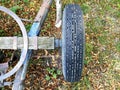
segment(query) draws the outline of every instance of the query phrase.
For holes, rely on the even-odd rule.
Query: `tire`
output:
[[[70,4],[66,6],[63,13],[63,17],[62,30],[62,67],[64,78],[66,81],[71,82],[75,82],[79,81],[81,77],[83,64],[84,57],[84,53],[85,49],[84,51],[85,41],[85,32],[83,22],[83,16],[80,6],[75,4]]]

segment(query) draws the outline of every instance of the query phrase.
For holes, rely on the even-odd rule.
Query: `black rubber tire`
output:
[[[85,33],[83,21],[83,16],[80,6],[75,4],[70,4],[66,6],[63,13],[63,17],[62,30],[62,64],[63,74],[66,81],[71,82],[76,82],[80,80],[82,72],[83,62],[84,58],[84,54],[85,50],[84,51],[85,41]]]

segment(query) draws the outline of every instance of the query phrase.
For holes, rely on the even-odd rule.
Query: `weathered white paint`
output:
[[[28,45],[29,49],[35,49],[33,50],[42,49],[54,49],[54,37],[39,37],[35,36],[37,37],[29,37],[28,39],[29,45],[28,43],[29,47]],[[0,37],[0,49],[23,49],[23,37]]]

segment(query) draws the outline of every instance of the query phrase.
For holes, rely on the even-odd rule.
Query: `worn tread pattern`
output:
[[[70,4],[66,6],[63,13],[63,17],[62,34],[62,62],[63,74],[66,81],[70,82],[74,82],[79,81],[81,77],[83,64],[84,54],[84,44],[85,40],[83,22],[83,17],[81,9],[79,5],[74,4]]]

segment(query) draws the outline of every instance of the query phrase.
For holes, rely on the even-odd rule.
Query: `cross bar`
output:
[[[28,48],[31,49],[35,50],[40,49],[54,49],[54,40],[55,42],[54,37],[40,37],[34,36],[36,37],[29,37],[28,40]],[[14,36],[16,37],[0,37],[0,49],[13,49],[14,50],[19,49],[23,49],[23,37],[18,37]]]

